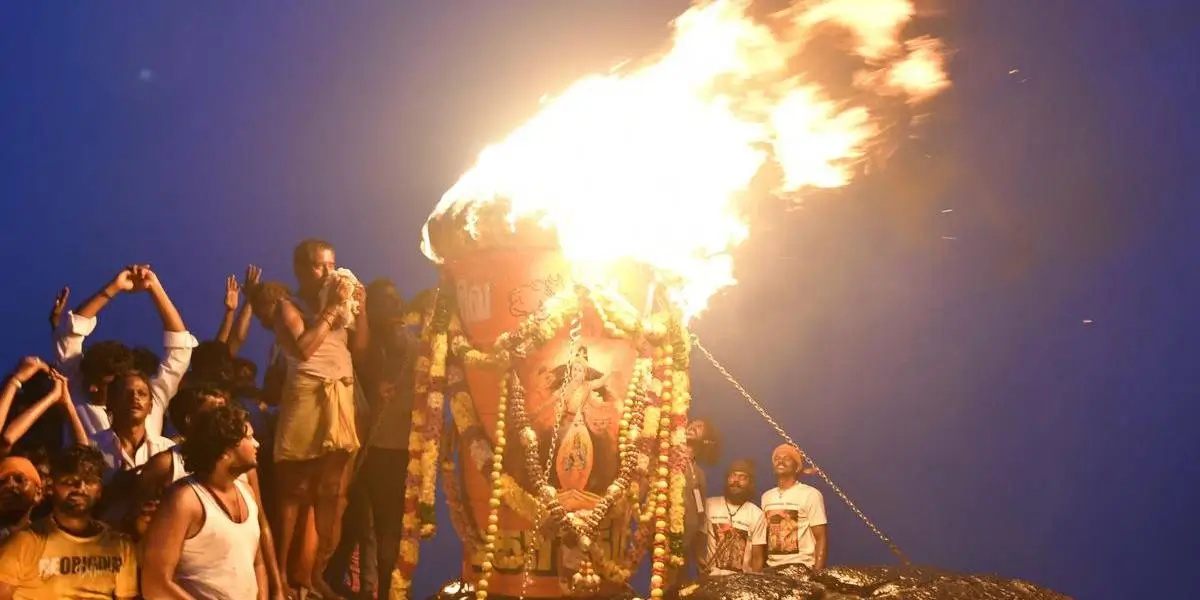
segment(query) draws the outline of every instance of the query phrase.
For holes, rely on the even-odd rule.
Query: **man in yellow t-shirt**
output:
[[[137,565],[133,544],[129,538],[90,516],[100,496],[105,463],[99,451],[88,446],[72,446],[61,450],[51,463],[53,512],[50,516],[13,535],[0,549],[0,600],[113,600],[131,600],[138,596]]]

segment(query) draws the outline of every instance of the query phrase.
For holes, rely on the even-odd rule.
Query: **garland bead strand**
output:
[[[498,535],[499,509],[502,503],[503,489],[502,481],[504,453],[506,445],[506,419],[508,399],[508,375],[500,381],[500,392],[497,404],[497,415],[496,434],[492,464],[490,475],[491,483],[491,495],[489,499],[489,510],[484,539],[484,552],[481,564],[481,576],[476,585],[476,600],[486,600],[488,596],[489,579],[494,570],[494,564],[496,541]]]

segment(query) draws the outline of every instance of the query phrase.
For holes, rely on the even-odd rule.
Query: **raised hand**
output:
[[[127,292],[135,289],[137,277],[136,272],[137,266],[129,266],[124,269],[113,279],[112,284],[118,291]]]
[[[348,281],[343,279],[338,282],[331,297],[332,303],[339,305],[343,304],[355,294],[356,288],[353,284]]]
[[[55,370],[50,370],[49,372],[53,385],[53,393],[60,396],[65,393],[67,386],[67,378]]]
[[[67,377],[57,370],[50,368],[49,373],[55,384],[56,390],[61,384],[61,401],[68,404],[73,402],[73,401],[70,391],[69,381]]]
[[[224,303],[227,311],[231,312],[236,310],[239,304],[239,299],[240,291],[238,282],[236,276],[230,274],[226,279],[226,286]]]
[[[158,286],[159,282],[156,274],[151,270],[149,265],[137,265],[132,267],[134,275],[134,289],[141,291],[148,291]]]
[[[58,327],[61,317],[69,298],[70,291],[69,287],[63,287],[58,293],[54,304],[49,316],[50,325],[53,330]]]
[[[13,376],[20,382],[25,382],[41,371],[49,371],[49,366],[37,356],[28,356],[21,360],[14,372]]]
[[[261,279],[262,271],[259,267],[251,264],[247,266],[242,286],[243,288],[248,289],[259,284]]]

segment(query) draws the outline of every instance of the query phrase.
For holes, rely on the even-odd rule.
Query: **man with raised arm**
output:
[[[799,481],[799,476],[803,471],[803,455],[798,448],[790,444],[782,444],[772,452],[772,465],[778,486],[762,494],[762,506],[766,521],[766,564],[770,569],[793,564],[802,564],[813,570],[825,569],[827,556],[827,521],[823,497],[820,491]]]
[[[94,345],[85,353],[83,349],[85,339],[91,334],[97,323],[96,316],[116,295],[127,292],[144,291],[150,296],[161,318],[164,331],[165,355],[151,381],[151,408],[146,420],[146,431],[157,436],[161,435],[167,405],[178,389],[180,382],[190,363],[192,350],[199,342],[187,330],[183,321],[155,273],[146,264],[124,268],[103,288],[93,295],[74,311],[68,312],[56,335],[56,349],[59,368],[69,379],[73,386],[72,395],[76,402],[80,418],[90,436],[111,427],[105,392],[112,379],[134,366],[130,350],[117,342],[103,342]]]

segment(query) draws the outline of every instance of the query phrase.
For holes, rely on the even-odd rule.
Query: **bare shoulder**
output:
[[[152,456],[147,462],[142,472],[151,471],[159,472],[173,469],[174,463],[173,453],[173,449],[166,449]]]
[[[301,310],[296,304],[295,300],[289,297],[282,297],[277,304],[276,309],[278,314],[286,318],[293,319],[301,318]]]
[[[199,499],[188,479],[183,479],[170,485],[164,495],[159,510],[170,510],[173,514],[183,516],[202,513],[202,507]]]

